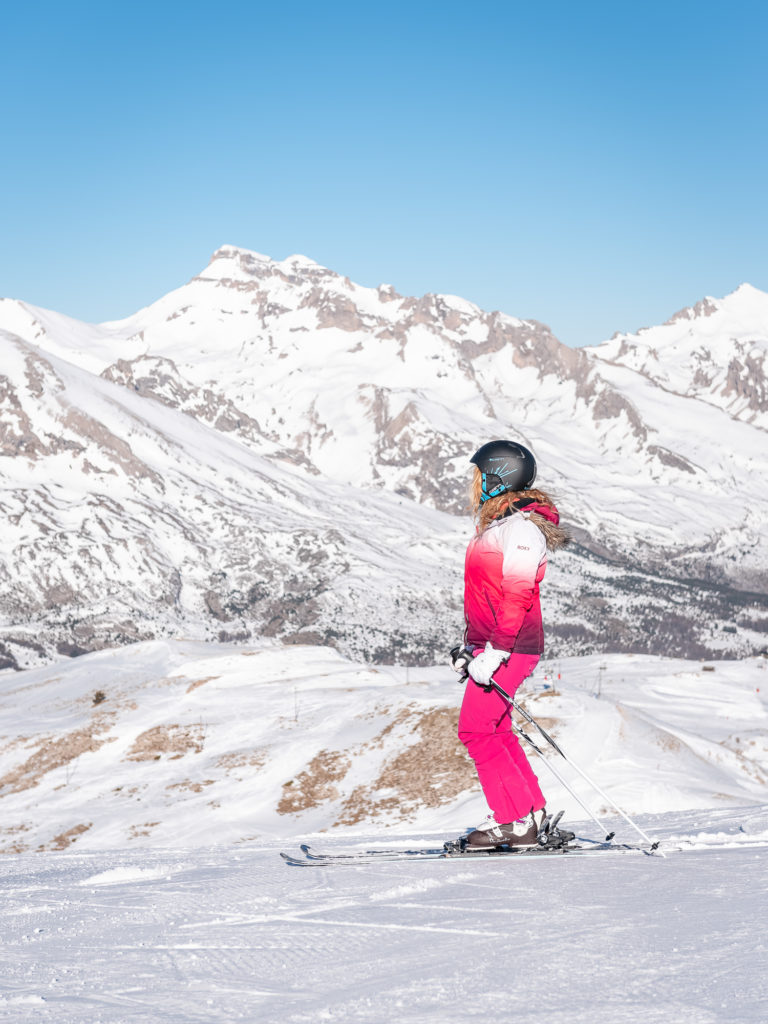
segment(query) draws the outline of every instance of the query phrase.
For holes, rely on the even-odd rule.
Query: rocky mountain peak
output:
[[[706,297],[701,300],[691,307],[686,307],[673,314],[665,323],[665,325],[671,325],[676,323],[681,320],[695,320],[700,318],[712,316],[719,311],[720,307],[717,301],[709,297]],[[645,327],[640,333],[649,330]]]
[[[230,245],[224,245],[214,252],[208,265],[194,281],[217,280],[223,283],[250,281],[255,279],[266,280],[273,277],[295,284],[299,283],[303,277],[313,281],[319,278],[337,278],[342,281],[339,275],[308,257],[298,254],[291,255],[282,260],[276,260],[264,254]]]

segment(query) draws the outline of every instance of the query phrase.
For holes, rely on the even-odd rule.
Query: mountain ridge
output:
[[[302,256],[276,261],[250,251],[221,247],[203,273],[125,320],[91,326],[11,300],[1,300],[0,469],[6,515],[26,517],[24,530],[11,530],[0,550],[6,593],[0,625],[7,667],[23,667],[29,630],[14,609],[32,616],[46,653],[89,649],[117,635],[147,639],[154,634],[145,592],[166,595],[157,612],[162,636],[180,628],[202,638],[313,635],[359,658],[430,661],[460,627],[460,552],[467,534],[468,457],[482,439],[512,435],[536,451],[542,485],[556,494],[576,544],[551,562],[548,584],[550,638],[563,653],[650,649],[651,638],[668,655],[738,655],[762,649],[768,613],[768,543],[761,530],[768,498],[768,455],[764,452],[760,361],[731,365],[747,340],[758,353],[768,344],[768,317],[761,327],[762,292],[749,288],[712,312],[655,328],[641,343],[612,341],[592,349],[570,349],[537,321],[486,312],[456,296],[401,297],[390,287],[364,288]],[[709,349],[727,354],[706,386],[692,362],[677,368],[681,340],[702,322],[715,339]],[[670,334],[672,356],[650,373],[642,361],[655,331]],[[297,572],[299,552],[306,549],[321,559],[308,577]],[[87,539],[93,582],[78,561],[79,530]],[[60,607],[48,607],[44,594],[60,594]],[[384,535],[397,547],[387,553],[378,542]],[[441,561],[437,538],[450,539]],[[654,615],[667,624],[653,632]],[[398,599],[412,611],[396,613]]]

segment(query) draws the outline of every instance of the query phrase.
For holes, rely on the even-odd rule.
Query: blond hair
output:
[[[471,510],[479,533],[488,528],[492,522],[500,517],[519,500],[526,499],[556,509],[554,499],[542,490],[531,488],[519,491],[510,491],[482,501],[482,471],[475,465],[469,494]],[[558,547],[567,542],[567,536],[563,530],[539,516],[535,514],[531,517],[547,538],[548,546]]]

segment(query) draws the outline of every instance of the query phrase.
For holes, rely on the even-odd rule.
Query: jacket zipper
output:
[[[492,604],[489,596],[485,588],[483,586],[483,594],[485,598],[490,610],[493,617],[494,624],[497,625],[497,620],[494,608]]]

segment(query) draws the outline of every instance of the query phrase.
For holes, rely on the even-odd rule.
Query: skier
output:
[[[483,444],[469,461],[475,466],[471,491],[471,506],[476,522],[476,534],[467,547],[465,566],[465,656],[453,655],[454,669],[469,672],[459,719],[459,737],[474,761],[482,788],[492,814],[467,837],[468,848],[535,846],[545,812],[545,800],[533,771],[512,729],[510,704],[488,685],[493,678],[511,697],[535,667],[543,650],[543,632],[538,587],[545,573],[547,551],[568,542],[553,501],[545,492],[532,488],[537,473],[534,456],[525,446],[506,439]]]

